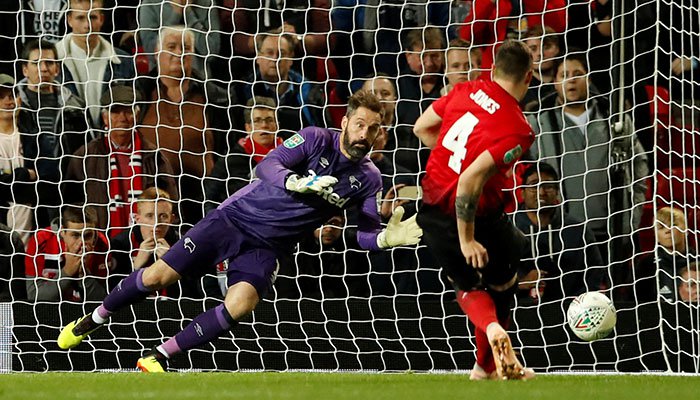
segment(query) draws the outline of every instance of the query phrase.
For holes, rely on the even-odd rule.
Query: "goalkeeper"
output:
[[[357,239],[361,247],[370,250],[417,244],[422,234],[413,217],[401,222],[403,209],[397,208],[386,229],[381,229],[376,200],[382,189],[381,175],[367,156],[379,132],[382,119],[380,101],[371,92],[361,91],[349,98],[346,116],[342,118],[340,135],[327,129],[312,127],[303,129],[270,153],[256,168],[258,179],[230,197],[198,223],[159,260],[149,267],[137,270],[120,282],[97,309],[64,327],[57,340],[61,349],[72,349],[91,333],[107,322],[111,314],[144,298],[153,291],[170,285],[184,276],[199,275],[203,269],[228,259],[227,282],[229,286],[224,303],[201,314],[180,332],[139,359],[136,366],[145,372],[164,372],[167,368],[167,360],[175,355],[206,343],[234,328],[238,320],[253,311],[261,298],[274,282],[279,256],[290,252],[298,239],[343,210],[352,206],[360,208]]]

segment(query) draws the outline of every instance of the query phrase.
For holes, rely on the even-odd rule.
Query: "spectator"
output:
[[[412,172],[417,173],[423,169],[429,152],[412,133],[412,127],[419,116],[439,97],[443,85],[444,51],[444,38],[439,29],[435,28],[412,29],[406,36],[405,45],[405,55],[408,66],[402,70],[398,79],[398,95],[399,101],[397,106],[398,123],[395,136],[389,138],[388,148],[396,151],[396,163]]]
[[[161,32],[160,43],[157,48],[157,73],[152,76],[140,79],[140,85],[149,97],[149,104],[145,111],[140,130],[146,140],[156,144],[170,162],[177,176],[182,200],[179,204],[179,214],[186,223],[193,224],[203,217],[203,211],[201,205],[203,194],[201,179],[211,173],[214,167],[215,135],[214,131],[227,132],[231,130],[232,116],[224,111],[228,98],[225,90],[211,83],[204,83],[194,68],[192,61],[192,46],[194,42],[194,34],[186,27],[162,27]]]
[[[319,107],[312,107],[311,100],[319,88],[305,81],[301,74],[292,69],[296,40],[293,35],[285,33],[280,29],[256,35],[256,68],[254,74],[248,77],[240,87],[239,99],[247,101],[254,96],[268,97],[274,99],[278,106],[277,115],[280,129],[287,131],[297,131],[303,126],[313,125],[324,120]]]
[[[656,211],[656,240],[657,244],[655,252],[642,258],[635,267],[635,299],[639,302],[656,301],[658,295],[671,301],[675,300],[677,291],[676,286],[676,277],[681,275],[681,270],[686,267],[697,252],[688,244],[686,220],[683,210],[669,207],[664,207]],[[658,275],[658,288],[656,284]]]
[[[608,260],[608,245],[611,237],[628,237],[631,232],[639,227],[641,212],[641,204],[645,198],[646,185],[644,178],[648,175],[647,158],[633,130],[630,118],[625,116],[624,125],[619,133],[611,124],[609,104],[600,96],[592,96],[589,88],[588,71],[585,56],[573,50],[556,67],[555,87],[556,92],[542,100],[542,111],[527,118],[537,135],[537,140],[529,150],[533,159],[544,161],[553,166],[561,178],[561,187],[565,210],[575,219],[582,220],[593,233],[597,242],[603,244],[600,249],[604,261]],[[629,243],[617,243],[610,248],[620,253],[612,254],[612,259],[617,261],[630,256],[621,252],[629,250]]]
[[[700,295],[699,284],[700,280],[699,263],[694,263],[681,269],[679,276],[680,276],[680,281],[678,287],[678,296],[679,300],[688,303],[695,304],[699,304]]]
[[[245,116],[245,129],[248,135],[238,141],[230,154],[218,160],[210,177],[204,183],[206,203],[204,207],[206,213],[217,207],[228,197],[255,179],[255,168],[258,162],[264,158],[267,153],[282,143],[282,139],[276,135],[277,131],[277,124],[275,112],[276,105],[273,99],[259,96],[255,96],[246,103]]]
[[[21,9],[22,13],[21,22],[22,42],[25,43],[34,40],[44,40],[51,43],[56,43],[65,35],[65,14],[68,7],[69,0],[46,0],[42,1],[28,0],[21,0]]]
[[[256,54],[256,44],[255,39],[258,34],[278,29],[295,37],[297,45],[296,52],[301,55],[293,63],[293,70],[303,71],[303,77],[316,81],[326,81],[329,72],[334,70],[333,65],[338,61],[338,57],[324,58],[332,48],[334,55],[338,53],[337,40],[339,33],[335,27],[331,33],[331,21],[329,15],[332,1],[326,0],[291,0],[283,1],[233,0],[223,0],[220,15],[223,34],[230,45],[223,47],[222,56],[229,59],[221,69],[227,68],[229,72],[219,71],[222,80],[239,79],[254,72],[254,63],[250,62]],[[232,53],[237,57],[230,57]]]
[[[24,279],[25,247],[18,234],[9,227],[0,222],[0,302],[10,302],[26,300],[26,289]]]
[[[361,90],[367,90],[375,94],[379,99],[381,101],[383,112],[382,128],[389,134],[394,129],[396,116],[397,92],[394,80],[387,75],[380,72],[374,76],[366,80],[362,85]]]
[[[346,233],[345,225],[346,221],[342,214],[331,218],[322,226],[302,239],[298,246],[297,256],[284,259],[280,262],[280,268],[275,287],[278,298],[310,298],[314,299],[333,298],[346,298],[350,296],[366,296],[368,292],[366,275],[369,270],[369,263],[364,252],[353,251],[348,249],[359,249],[354,233],[350,235]]]
[[[608,93],[611,89],[611,63],[616,53],[611,44],[613,1],[609,0],[569,0],[567,5],[568,21],[565,37],[565,42],[568,47],[585,49],[590,65],[590,79],[600,93]],[[653,9],[654,24],[668,24],[657,12],[656,7],[652,2],[636,8],[634,13],[635,27],[635,54],[642,56],[649,53],[653,70],[652,75],[659,71],[664,71],[664,57],[659,57],[659,61],[663,66],[653,62],[654,57],[651,49],[658,50],[659,43],[655,32],[650,32],[652,43],[645,43],[647,38],[643,37],[645,31],[649,31],[641,14],[644,7],[651,5]],[[636,58],[635,67],[636,82],[642,77],[649,77],[644,68],[642,59]],[[698,31],[691,28],[690,31]]]
[[[254,56],[256,52],[256,35],[262,32],[268,32],[279,29],[285,33],[295,35],[304,55],[315,56],[323,56],[328,54],[329,48],[333,48],[334,35],[328,34],[331,30],[329,12],[331,5],[331,1],[325,0],[297,0],[281,2],[274,1],[266,2],[260,2],[256,0],[224,0],[224,7],[230,15],[222,25],[227,32],[233,32],[233,49],[235,54],[246,57]]]
[[[131,225],[131,203],[142,193],[143,189],[153,186],[164,188],[175,201],[178,197],[172,168],[166,157],[149,142],[143,139],[134,122],[138,119],[140,95],[128,86],[116,86],[102,96],[101,101],[104,107],[102,112],[103,122],[108,130],[108,137],[95,139],[79,149],[73,156],[68,159],[65,197],[77,203],[87,202],[96,206],[97,220],[95,226],[100,229],[108,229],[109,236],[114,236]]]
[[[10,75],[0,74],[0,194],[0,222],[6,223],[14,230],[19,233],[23,243],[26,243],[33,228],[33,210],[30,204],[33,200],[33,187],[22,183],[32,182],[36,180],[36,172],[32,169],[25,167],[19,130],[17,126],[17,118],[20,102],[14,80]]]
[[[193,62],[195,70],[202,71],[206,77],[210,76],[209,59],[219,54],[221,43],[219,20],[219,7],[214,7],[214,0],[143,0],[138,10],[139,29],[138,33],[140,41],[136,42],[150,55],[150,69],[154,68],[157,62],[159,38],[162,45],[162,38],[161,27],[170,26],[187,26],[194,34],[194,41],[191,55],[195,56]]]
[[[176,232],[171,227],[175,217],[173,210],[173,203],[168,192],[154,187],[145,189],[136,201],[134,220],[134,225],[113,238],[111,242],[115,264],[115,272],[127,275],[135,270],[149,266],[164,254],[179,238]]]
[[[451,41],[446,52],[446,65],[445,76],[446,82],[445,86],[441,89],[440,94],[445,95],[458,83],[477,79],[481,73],[480,69],[481,65],[481,49],[472,47],[470,43],[460,38]]]
[[[555,72],[554,67],[560,52],[559,41],[553,29],[545,26],[538,25],[529,29],[525,35],[524,42],[529,49],[533,57],[533,77],[531,81],[529,90],[521,103],[525,111],[537,111],[539,101],[555,91],[553,83]]]
[[[354,40],[353,70],[360,72],[357,76],[364,76],[380,69],[394,77],[400,70],[399,65],[402,60],[396,59],[402,48],[402,41],[404,34],[407,30],[429,26],[439,27],[444,32],[450,17],[450,2],[441,2],[422,0],[416,0],[408,2],[400,0],[361,0],[362,6],[356,6],[349,9],[350,13],[354,13],[361,22],[354,27],[344,30],[354,30],[360,40]],[[341,20],[343,14],[339,13],[334,22]],[[334,9],[333,15],[339,11]]]
[[[387,130],[381,129],[377,136],[372,147],[370,158],[381,174],[383,185],[383,194],[386,201],[391,191],[396,191],[404,186],[411,185],[415,186],[417,183],[416,175],[399,165],[395,165],[392,159],[392,153],[385,151],[385,147],[388,140]],[[391,212],[387,213],[382,212],[382,216],[386,219],[390,218]],[[403,205],[403,202],[395,206]]]
[[[105,19],[103,12],[104,4],[102,0],[71,0],[66,19],[72,31],[56,44],[58,59],[62,60],[63,70],[63,83],[74,93],[84,100],[89,113],[91,126],[96,129],[102,128],[100,97],[109,89],[110,84],[123,83],[135,77],[134,59],[122,50],[115,47],[100,35]]]
[[[357,86],[357,90],[368,90],[374,93],[381,101],[383,110],[383,115],[382,128],[386,131],[389,136],[393,136],[393,131],[395,127],[396,114],[397,92],[394,78],[392,78],[384,72],[376,72],[378,73],[369,75],[359,80],[358,84],[353,83],[353,86]],[[329,95],[328,102],[328,110],[331,120],[333,126],[337,128],[341,127],[341,121],[346,112],[347,101],[349,97],[350,93],[343,90],[338,90],[338,85]]]
[[[97,220],[95,210],[89,207],[66,206],[62,214],[60,228],[47,227],[38,231],[29,241],[25,260],[26,290],[30,301],[100,301],[106,296],[105,281],[112,263],[107,254],[109,247],[106,237],[95,229]]]
[[[519,268],[519,304],[543,301],[544,302],[558,300],[588,291],[601,289],[608,271],[603,269],[604,264],[597,246],[586,245],[593,242],[593,235],[581,221],[568,215],[562,206],[559,190],[559,176],[553,167],[545,163],[538,163],[530,166],[522,173],[523,193],[524,202],[518,208],[523,211],[515,213],[515,225],[529,238],[529,252],[524,255]]]
[[[45,41],[30,41],[23,47],[21,59],[24,78],[17,84],[21,103],[21,109],[18,117],[19,131],[22,135],[22,147],[27,168],[34,170],[37,176],[36,195],[36,222],[38,226],[48,226],[58,215],[58,208],[61,204],[58,182],[62,179],[59,166],[60,159],[66,154],[70,154],[86,142],[85,134],[87,127],[82,100],[55,81],[59,71],[56,59],[57,53],[54,45]]]
[[[564,32],[567,24],[567,5],[565,0],[531,0],[519,2],[514,2],[510,0],[474,0],[472,7],[460,31],[460,37],[482,49],[482,77],[489,79],[489,75],[496,49],[507,37],[517,39],[530,28],[539,25],[549,26],[557,32]]]

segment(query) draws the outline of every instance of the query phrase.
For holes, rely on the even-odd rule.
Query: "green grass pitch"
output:
[[[530,381],[471,382],[465,374],[430,374],[297,373],[271,373],[175,373],[154,375],[131,373],[56,373],[34,374],[0,374],[0,399],[98,399],[102,400],[135,399],[177,400],[182,399],[212,400],[219,399],[325,399],[334,400],[353,399],[362,400],[401,399],[459,400],[592,399],[634,400],[689,399],[696,398],[700,392],[700,377],[694,376],[622,375],[559,375],[543,374]]]

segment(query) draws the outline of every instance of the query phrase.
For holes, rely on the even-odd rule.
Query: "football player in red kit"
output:
[[[506,330],[517,284],[518,263],[525,245],[525,239],[503,212],[506,181],[514,163],[527,150],[534,140],[533,133],[518,104],[526,93],[530,82],[532,58],[527,48],[520,42],[508,40],[499,47],[492,71],[492,81],[471,81],[458,84],[450,93],[433,103],[416,122],[414,132],[424,144],[432,149],[423,181],[423,204],[417,220],[424,231],[424,240],[453,283],[459,305],[476,327],[477,360],[470,379],[525,379],[534,377],[534,372],[523,367],[516,357]]]

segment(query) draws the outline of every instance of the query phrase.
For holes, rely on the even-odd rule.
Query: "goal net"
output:
[[[349,95],[363,87],[374,90],[385,106],[384,137],[377,142],[371,156],[381,171],[386,191],[377,206],[386,217],[399,200],[411,214],[420,206],[420,183],[429,151],[412,134],[413,123],[423,110],[461,79],[487,79],[496,46],[508,37],[524,41],[535,56],[534,82],[522,106],[538,138],[514,170],[509,215],[529,239],[509,331],[523,362],[537,371],[700,372],[699,265],[696,258],[700,198],[698,80],[700,76],[698,1],[512,0],[442,1],[315,0],[280,2],[189,0],[150,1],[124,0],[29,0],[0,8],[2,51],[0,85],[0,247],[0,372],[130,370],[143,352],[173,336],[198,314],[222,302],[227,265],[202,266],[202,277],[184,280],[116,314],[109,324],[72,351],[60,351],[55,341],[62,326],[91,310],[131,269],[145,267],[213,208],[255,178],[255,166],[269,150],[307,125],[340,128]],[[171,367],[179,370],[458,371],[471,369],[475,361],[474,329],[456,304],[452,287],[424,245],[373,252],[361,251],[354,239],[357,216],[347,211],[300,240],[295,252],[281,262],[275,285],[254,311],[226,335],[172,360]],[[614,300],[618,323],[611,336],[591,343],[578,340],[567,325],[566,308],[577,293],[601,290]],[[81,240],[93,243],[83,255],[71,256],[71,244]],[[113,131],[137,129],[121,139]],[[93,222],[100,233],[91,237]]]

